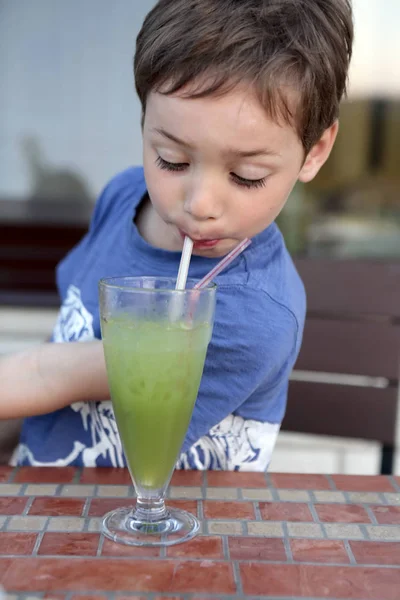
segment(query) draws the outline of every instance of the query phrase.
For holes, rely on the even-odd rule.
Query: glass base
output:
[[[128,507],[114,510],[106,514],[103,520],[102,527],[102,533],[108,538],[115,542],[133,546],[169,546],[187,541],[195,537],[199,530],[200,525],[197,519],[191,514],[183,510],[167,508],[165,516],[161,519],[149,522],[137,519],[135,508]]]

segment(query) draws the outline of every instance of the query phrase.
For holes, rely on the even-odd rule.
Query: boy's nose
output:
[[[204,188],[201,190],[197,190],[186,197],[184,205],[184,211],[194,219],[200,221],[205,221],[211,219],[218,219],[221,215],[222,210],[221,205],[216,195],[210,191],[205,191]]]

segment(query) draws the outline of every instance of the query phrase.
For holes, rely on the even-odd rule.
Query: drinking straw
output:
[[[181,259],[175,289],[178,290],[185,290],[190,262],[193,246],[193,241],[187,236],[185,236]]]
[[[194,285],[194,289],[200,289],[207,286],[219,273],[223,270],[241,253],[251,244],[251,240],[247,238],[241,242],[229,253],[205,276],[198,282]]]

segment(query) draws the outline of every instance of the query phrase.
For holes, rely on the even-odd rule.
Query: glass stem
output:
[[[135,513],[135,518],[141,521],[150,523],[159,521],[167,518],[168,514],[163,497],[159,498],[146,498],[138,497],[137,499]]]

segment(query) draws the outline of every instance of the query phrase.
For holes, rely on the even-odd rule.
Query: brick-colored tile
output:
[[[16,532],[0,532],[0,555],[29,555],[32,553],[37,537],[36,533]]]
[[[307,490],[330,490],[329,480],[323,475],[298,474],[282,473],[271,473],[270,476],[271,481],[276,488]]]
[[[350,560],[343,542],[338,540],[322,540],[300,539],[291,539],[290,543],[294,561],[299,562],[341,563],[349,563]]]
[[[46,517],[34,516],[13,516],[8,523],[7,529],[11,531],[13,530],[24,531],[41,531],[45,527],[47,519]]]
[[[93,498],[90,503],[88,515],[92,517],[101,517],[112,510],[129,506],[133,507],[136,503],[136,499],[119,498],[115,498],[111,499],[107,498]]]
[[[128,590],[133,592],[195,593],[234,594],[236,590],[231,566],[227,563],[208,561],[199,562],[170,560],[168,561],[154,560],[150,562],[146,560],[107,560],[105,568],[100,570],[98,560],[92,559],[79,560],[64,558],[47,558],[14,559],[6,565],[3,580],[4,588],[18,591],[43,592],[56,591],[62,581],[62,590],[85,592],[98,590],[109,591]],[[23,579],[20,573],[24,573]]]
[[[393,492],[394,489],[388,477],[382,476],[342,475],[332,475],[332,478],[338,490],[361,492]]]
[[[363,539],[363,534],[358,524],[325,524],[324,527],[327,534],[329,538],[338,539]]]
[[[41,483],[60,484],[71,483],[76,473],[76,469],[72,467],[64,467],[60,468],[54,467],[20,467],[13,481],[20,483],[30,483],[37,484]]]
[[[160,548],[156,547],[147,547],[145,546],[141,547],[137,547],[116,543],[106,538],[105,538],[103,543],[102,552],[102,556],[113,557],[121,557],[144,558],[160,558]]]
[[[177,470],[173,473],[170,485],[173,486],[186,486],[184,487],[196,486],[198,487],[202,485],[203,481],[204,473],[201,471],[195,471]]]
[[[207,471],[207,482],[209,487],[226,487],[249,488],[266,488],[267,486],[265,476],[263,473],[248,472],[238,472],[216,471]]]
[[[38,553],[40,555],[53,555],[76,556],[95,556],[97,552],[100,536],[94,533],[64,533],[46,532],[40,545]]]
[[[230,502],[208,501],[204,501],[203,505],[204,515],[206,519],[254,519],[255,517],[253,504],[246,502]]]
[[[131,478],[128,469],[121,468],[101,467],[96,467],[92,468],[88,467],[89,468],[83,468],[80,478],[80,483],[84,484],[101,485],[132,485]]]
[[[220,537],[206,537],[200,536],[184,544],[180,544],[167,548],[167,556],[177,558],[218,559],[223,559],[223,552],[222,541]]]
[[[267,593],[272,596],[315,597],[365,600],[398,600],[398,592],[400,584],[400,569],[353,567],[345,566],[341,567],[333,566],[289,565],[272,565],[260,563],[249,563],[240,565],[243,584],[243,590],[246,595],[263,595]]]
[[[392,565],[400,566],[400,544],[395,542],[383,542],[361,541],[351,541],[350,544],[351,549],[356,560],[359,564]]]
[[[65,498],[58,497],[54,498],[35,498],[29,511],[29,515],[60,516],[81,516],[84,506],[84,500],[71,498]]]
[[[316,504],[315,507],[319,518],[322,522],[339,523],[371,523],[371,520],[363,507],[355,505],[348,505],[344,504],[340,505],[336,504]]]
[[[229,546],[230,556],[232,560],[275,561],[283,562],[286,561],[286,551],[282,540],[277,538],[236,537],[229,537]]]
[[[282,523],[278,522],[250,522],[247,526],[249,535],[271,537],[284,537]]]
[[[5,483],[9,481],[11,474],[14,471],[13,467],[8,466],[4,465],[0,465],[0,481],[1,483]]]
[[[211,535],[242,535],[243,531],[242,523],[233,521],[208,521],[208,530]]]
[[[198,502],[195,500],[176,500],[168,499],[167,504],[166,502],[167,508],[175,508],[187,511],[195,515],[197,515]]]
[[[287,525],[289,536],[296,537],[319,538],[323,537],[322,529],[320,525],[315,523],[298,523],[288,522]]]
[[[264,520],[281,521],[314,521],[308,506],[306,504],[296,503],[282,503],[274,502],[272,503],[261,503],[259,504],[261,516]]]
[[[400,524],[400,506],[385,506],[372,506],[371,508],[379,524]]]
[[[22,514],[25,508],[27,503],[27,499],[22,497],[18,498],[14,497],[0,497],[0,514],[5,515],[15,515]]]

